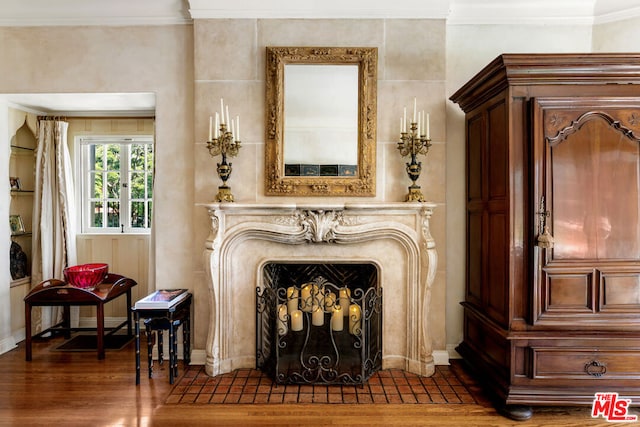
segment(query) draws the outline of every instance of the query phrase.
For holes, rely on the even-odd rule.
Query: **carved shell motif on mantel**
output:
[[[336,235],[336,228],[339,226],[348,226],[357,224],[357,218],[345,216],[343,210],[321,210],[301,209],[295,211],[292,215],[275,217],[274,222],[281,225],[298,227],[303,230],[304,239],[309,242],[315,243],[324,242],[330,243],[335,241]]]
[[[342,222],[343,216],[342,211],[328,210],[330,211],[319,210],[315,211],[311,210],[305,210],[297,212],[298,219],[300,224],[304,230],[305,240],[316,243],[321,242],[331,242],[335,241],[335,228]]]

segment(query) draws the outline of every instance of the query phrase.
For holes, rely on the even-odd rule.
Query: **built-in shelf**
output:
[[[14,280],[11,280],[10,285],[10,287],[15,287],[25,285],[25,284],[28,285],[30,284],[31,280],[30,276],[26,276],[26,277]]]
[[[10,197],[8,210],[11,229],[10,237],[12,248],[11,254],[6,253],[8,264],[6,270],[12,280],[10,280],[12,312],[11,319],[11,326],[12,330],[24,329],[25,317],[13,314],[14,308],[19,314],[18,306],[12,306],[18,304],[31,287],[32,243],[31,221],[35,191],[34,185],[37,138],[29,126],[25,116],[25,121],[15,132],[10,141],[10,159],[7,170],[2,170],[5,174],[5,186],[8,178],[10,183]],[[31,117],[32,122],[36,121],[36,117]]]
[[[17,237],[30,236],[33,234],[30,232],[21,232],[17,233],[13,233],[12,232],[11,237]]]
[[[13,150],[17,150],[34,151],[35,149],[35,148],[19,146],[17,145],[11,145],[11,149]]]

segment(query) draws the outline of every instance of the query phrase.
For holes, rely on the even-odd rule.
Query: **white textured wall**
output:
[[[640,52],[640,18],[636,18],[603,24],[595,25],[593,31],[593,52]]]

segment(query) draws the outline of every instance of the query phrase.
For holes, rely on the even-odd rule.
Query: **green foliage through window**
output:
[[[123,232],[149,229],[151,225],[154,163],[154,146],[151,138],[147,137],[135,138],[82,139],[82,172],[86,188],[83,192],[83,232],[102,231],[110,230]]]

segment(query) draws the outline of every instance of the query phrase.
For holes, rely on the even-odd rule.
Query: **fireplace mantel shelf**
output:
[[[436,203],[424,202],[371,202],[367,203],[359,202],[347,202],[343,203],[256,203],[252,204],[238,203],[207,203],[198,205],[209,209],[234,211],[263,210],[330,210],[369,211],[367,210],[378,211],[388,210],[395,211],[416,211],[427,208],[432,209],[436,207]]]
[[[205,368],[210,375],[216,375],[240,368],[254,368],[256,363],[255,290],[262,287],[262,268],[270,261],[299,262],[370,262],[377,266],[386,297],[383,306],[383,368],[399,368],[421,375],[430,375],[435,371],[429,322],[431,287],[435,277],[437,262],[435,243],[430,233],[429,220],[437,204],[422,202],[369,203],[365,202],[315,203],[270,203],[266,204],[220,203],[199,204],[207,209],[211,223],[210,233],[205,244],[205,266],[210,288],[210,319]]]

